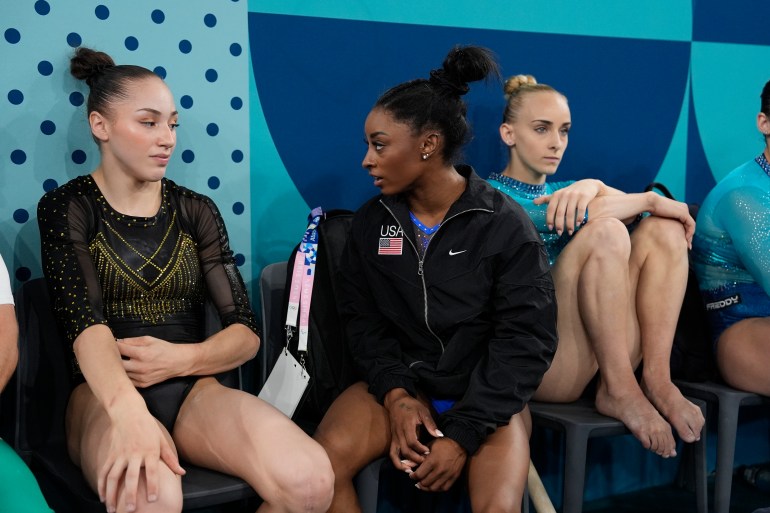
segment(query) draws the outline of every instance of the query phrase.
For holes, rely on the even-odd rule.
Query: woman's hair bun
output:
[[[468,83],[482,80],[491,75],[499,76],[499,70],[493,54],[489,49],[476,46],[455,46],[448,53],[440,69],[431,71],[430,81],[451,94],[462,96],[469,91]]]
[[[115,66],[115,63],[109,55],[103,52],[93,50],[89,48],[79,47],[76,51],[70,62],[70,72],[77,80],[83,80],[91,87],[94,81],[103,74],[105,70]]]
[[[530,75],[516,75],[507,79],[504,86],[504,93],[506,100],[508,99],[518,91],[518,89],[524,86],[535,85],[538,83],[534,76]]]

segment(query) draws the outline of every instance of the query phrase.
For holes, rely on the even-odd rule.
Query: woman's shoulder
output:
[[[709,193],[704,203],[717,201],[726,196],[733,196],[749,189],[756,189],[761,187],[767,181],[759,179],[767,172],[760,165],[755,158],[742,164],[731,171],[721,179]],[[770,175],[770,169],[767,173]]]
[[[90,175],[82,175],[71,180],[46,192],[41,198],[38,203],[38,208],[51,207],[58,205],[68,204],[74,201],[81,200],[88,201],[94,197],[96,190],[93,180]]]
[[[216,210],[216,204],[209,196],[186,187],[179,184],[170,179],[164,178],[166,192],[170,197],[187,204],[200,207],[213,208]]]

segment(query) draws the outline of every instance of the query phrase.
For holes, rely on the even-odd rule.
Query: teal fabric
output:
[[[8,445],[0,439],[0,511],[7,512],[42,513],[53,513],[53,510],[49,508],[32,473],[15,451]]]

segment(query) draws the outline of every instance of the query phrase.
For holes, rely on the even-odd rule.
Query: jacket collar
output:
[[[476,174],[472,167],[468,165],[461,164],[454,167],[468,181],[465,189],[459,198],[452,205],[444,218],[448,218],[461,212],[472,209],[482,209],[494,212],[493,190],[487,183]],[[402,193],[391,196],[382,196],[380,200],[383,204],[393,211],[394,213],[405,226],[409,224],[408,205],[405,197]]]

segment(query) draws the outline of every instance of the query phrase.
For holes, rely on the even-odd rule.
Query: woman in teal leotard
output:
[[[757,117],[757,127],[764,139],[764,149],[758,156],[735,169],[717,184],[704,200],[698,215],[698,224],[693,243],[693,262],[706,303],[714,336],[717,362],[722,375],[726,382],[739,389],[770,395],[770,374],[766,371],[770,365],[770,224],[770,163],[770,81],[764,87],[761,96],[761,109]]]
[[[509,161],[502,173],[492,173],[489,183],[510,195],[527,210],[545,242],[551,262],[559,309],[558,318],[559,344],[554,360],[534,398],[541,401],[566,402],[577,399],[598,371],[599,378],[595,401],[598,411],[621,420],[646,448],[664,457],[676,455],[672,426],[684,441],[691,442],[699,438],[704,421],[701,410],[684,398],[670,378],[670,351],[689,272],[687,252],[695,226],[686,205],[652,193],[628,194],[591,179],[570,182],[546,182],[556,172],[567,145],[572,116],[565,96],[530,76],[510,77],[505,86],[507,102],[500,134],[509,151]],[[633,371],[644,358],[641,383],[637,382]]]

